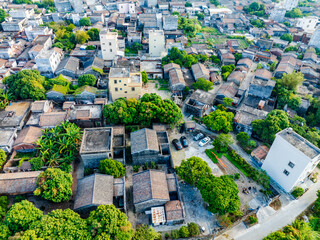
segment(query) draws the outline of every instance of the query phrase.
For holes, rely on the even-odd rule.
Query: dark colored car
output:
[[[188,146],[187,138],[184,136],[183,135],[180,139],[180,141],[183,147],[185,148],[189,147]]]
[[[182,149],[182,145],[181,144],[178,140],[179,139],[174,139],[173,141],[172,139],[172,144],[175,146],[176,150],[181,150]]]

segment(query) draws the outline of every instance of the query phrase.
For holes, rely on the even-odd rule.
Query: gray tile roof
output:
[[[74,209],[80,209],[85,207],[103,205],[109,205],[113,204],[113,176],[101,174],[93,174],[78,181],[76,199],[75,197]]]
[[[159,147],[157,137],[156,131],[151,129],[145,128],[131,133],[131,152],[132,154],[137,153],[142,151],[147,150],[159,151]]]

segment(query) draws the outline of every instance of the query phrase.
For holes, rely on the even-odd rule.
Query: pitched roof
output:
[[[132,154],[137,153],[142,151],[147,150],[159,151],[159,147],[157,137],[156,131],[151,129],[145,128],[131,133],[131,137],[130,135],[131,141],[131,152]]]
[[[43,132],[41,128],[31,126],[21,130],[18,134],[18,136],[13,145],[14,146],[16,146],[20,144],[25,144],[25,143],[29,144],[33,144],[34,143],[42,136]]]
[[[73,71],[71,72],[76,72],[79,67],[80,61],[78,58],[72,57],[67,57],[69,58],[64,58],[60,63],[56,71],[56,73],[59,73],[59,71],[66,70]]]
[[[264,145],[261,145],[259,146],[252,151],[251,155],[259,159],[265,159],[269,151],[269,148],[268,147]]]
[[[113,176],[101,174],[94,174],[81,179],[78,181],[76,199],[75,197],[74,209],[78,209],[91,206],[105,205],[109,205],[113,204],[113,183],[114,179]]]
[[[166,179],[166,173],[162,171],[152,170],[149,170],[135,174],[132,176],[133,188],[133,198],[134,204],[140,203],[146,201],[154,199],[170,200],[169,195],[168,187]]]
[[[39,126],[42,127],[54,126],[58,125],[66,120],[67,116],[67,112],[52,112],[48,113],[45,113],[40,116]]]
[[[168,201],[165,205],[165,209],[167,221],[173,220],[177,220],[182,219],[184,218],[183,214],[183,210],[181,202],[179,200],[175,200],[173,201]]]

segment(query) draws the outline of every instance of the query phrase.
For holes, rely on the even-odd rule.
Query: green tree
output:
[[[320,98],[318,97],[319,98],[315,98],[311,101],[311,105],[308,110],[306,119],[309,125],[310,124],[312,126],[320,125]]]
[[[130,240],[133,235],[133,231],[130,223],[127,219],[126,214],[121,212],[120,210],[116,209],[114,205],[99,205],[96,210],[91,212],[89,218],[87,219],[88,229],[91,232],[93,239],[113,239]]]
[[[246,147],[248,144],[250,138],[248,134],[249,133],[243,132],[241,132],[237,134],[236,138],[239,142],[241,146]]]
[[[142,226],[137,227],[132,238],[132,240],[156,240],[161,239],[161,234],[156,232],[155,231],[152,227],[149,228],[148,226],[143,224],[144,225],[140,225]]]
[[[5,21],[5,17],[9,15],[2,9],[0,9],[0,23],[4,22]]]
[[[46,215],[42,216],[42,218],[38,221],[32,222],[28,230],[24,233],[24,239],[34,239],[33,237],[38,237],[39,239],[85,239],[87,240],[91,239],[91,235],[87,229],[88,228],[86,220],[82,219],[79,214],[69,209],[61,210],[63,209],[58,209],[52,211]],[[32,238],[25,238],[30,235],[33,236]]]
[[[242,59],[242,53],[236,53],[234,54],[235,58],[236,63],[237,62],[241,59]]]
[[[210,3],[216,6],[219,6],[220,4],[219,0],[210,0]]]
[[[41,210],[37,209],[32,203],[26,200],[22,201],[11,206],[11,207],[7,213],[4,223],[8,226],[10,230],[14,233],[27,230],[29,227],[29,225],[39,220],[42,216],[43,215]]]
[[[83,44],[89,40],[90,38],[89,36],[85,31],[81,30],[77,30],[75,36],[75,41],[79,44]]]
[[[299,18],[303,17],[303,14],[299,8],[295,8],[291,10],[286,12],[285,17],[292,18]]]
[[[35,196],[40,196],[45,199],[50,201],[57,202],[68,201],[69,199],[72,195],[72,191],[71,187],[73,182],[71,174],[65,172],[58,168],[48,168],[38,176],[37,183],[38,188],[34,191]]]
[[[57,42],[53,44],[53,47],[58,47],[56,48],[64,49],[64,45],[60,42]]]
[[[81,18],[79,22],[80,24],[80,26],[91,26],[91,21],[89,17],[83,17],[85,18]]]
[[[81,75],[78,79],[78,85],[79,87],[87,85],[90,86],[95,86],[97,80],[95,76],[92,74],[84,74],[86,75]]]
[[[223,175],[225,176],[217,177],[211,175],[208,177],[204,177],[200,178],[199,183],[198,181],[197,188],[199,189],[203,199],[209,204],[209,210],[213,213],[225,214],[226,213],[231,213],[239,210],[241,204],[240,199],[238,195],[238,189],[236,184],[231,176]]]
[[[96,28],[92,28],[88,30],[87,33],[89,36],[91,41],[99,41],[100,39],[100,35],[99,37],[100,30]]]
[[[274,140],[275,136],[275,134],[284,129],[289,127],[290,125],[287,113],[281,110],[274,110],[267,114],[266,119],[262,120],[254,120],[252,123],[253,130],[261,139],[270,143]]]
[[[262,20],[257,19],[255,20],[251,19],[250,22],[252,25],[258,28],[265,28],[265,22]]]
[[[43,86],[44,80],[45,82],[45,77],[41,76],[38,70],[22,70],[17,73],[4,78],[3,82],[7,85],[8,89],[8,95],[13,97],[11,98],[16,99],[26,99],[39,100],[44,99],[46,98],[45,94],[45,90]]]
[[[198,20],[201,20],[199,21],[204,20],[205,15],[202,13],[197,13],[196,15]]]
[[[194,88],[196,89],[200,89],[206,91],[208,91],[213,89],[213,83],[209,81],[204,78],[200,78],[194,83],[193,84]]]
[[[141,72],[142,82],[145,84],[147,84],[149,80],[148,77],[147,73],[145,72],[147,71],[143,71]]]
[[[232,125],[233,123],[234,114],[231,112],[222,111],[218,109],[212,112],[207,116],[206,115],[203,119],[203,123],[210,129],[214,131],[222,131],[226,133],[232,131],[233,127]]]
[[[304,189],[300,187],[295,187],[293,191],[291,192],[292,196],[295,196],[293,197],[297,198],[303,195],[304,193]]]
[[[195,237],[193,236],[198,236],[200,234],[199,225],[193,222],[187,224],[188,228],[190,235],[190,236]]]
[[[192,4],[190,2],[186,2],[185,5],[185,7],[192,7]]]
[[[225,97],[223,100],[223,104],[225,107],[232,106],[233,100],[234,99]]]
[[[263,4],[261,4],[257,2],[253,2],[248,6],[244,6],[243,10],[247,13],[253,15],[255,15],[261,17],[265,17],[266,15],[265,9],[265,5]]]
[[[207,177],[211,174],[211,170],[207,163],[200,158],[198,157],[191,157],[186,160],[182,160],[180,166],[176,167],[177,174],[187,183],[192,185],[196,185],[200,178],[203,177]]]
[[[179,236],[182,238],[188,238],[190,235],[189,231],[187,226],[182,226],[179,230]]]
[[[126,170],[124,166],[119,162],[115,160],[111,159],[106,159],[101,161],[100,160],[99,170],[103,173],[105,174],[115,176],[113,177],[117,178],[125,176],[126,172]]]
[[[280,39],[283,40],[288,41],[290,44],[293,40],[293,36],[289,33],[284,33],[286,34],[281,35]]]
[[[7,155],[3,149],[0,149],[0,170],[3,164],[4,164],[7,159]]]
[[[1,240],[5,240],[9,238],[11,236],[11,232],[8,226],[2,223],[0,223],[0,238]]]
[[[289,90],[294,90],[294,92],[297,88],[297,87],[301,85],[305,79],[304,80],[304,75],[300,72],[294,72],[290,74],[283,74],[282,78],[276,80],[278,84],[288,89]]]
[[[214,148],[219,152],[226,152],[228,150],[228,146],[234,142],[232,135],[228,134],[224,134],[222,133],[214,140],[212,144],[213,144]]]

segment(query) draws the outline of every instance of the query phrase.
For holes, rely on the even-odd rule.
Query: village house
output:
[[[214,94],[198,89],[190,96],[190,97],[186,102],[185,107],[186,105],[185,111],[186,109],[186,112],[195,116],[196,117],[201,118],[205,115],[208,115],[210,112],[214,102],[215,96]]]
[[[6,110],[0,111],[0,129],[3,128],[16,128],[17,130],[21,130],[25,124],[30,114],[30,112],[31,102],[26,101],[20,102],[13,102],[4,109]]]
[[[0,143],[0,149],[1,149],[8,153],[11,153],[13,144],[15,140],[17,137],[17,129],[11,128],[7,128],[3,129],[0,129],[0,136],[1,134]]]
[[[23,129],[17,134],[17,136],[16,140],[15,140],[12,148],[17,152],[30,152],[35,151],[37,146],[36,141],[41,137],[43,133],[43,129],[36,127],[31,126]]]
[[[102,116],[103,105],[101,104],[80,104],[78,105],[72,105],[70,108],[68,119],[71,122],[76,124],[80,127],[82,128],[95,127],[102,127],[103,125],[103,114]]]
[[[201,63],[196,63],[191,66],[191,70],[194,77],[196,81],[200,78],[203,78],[209,81],[210,79],[210,74],[209,69],[208,69]]]

